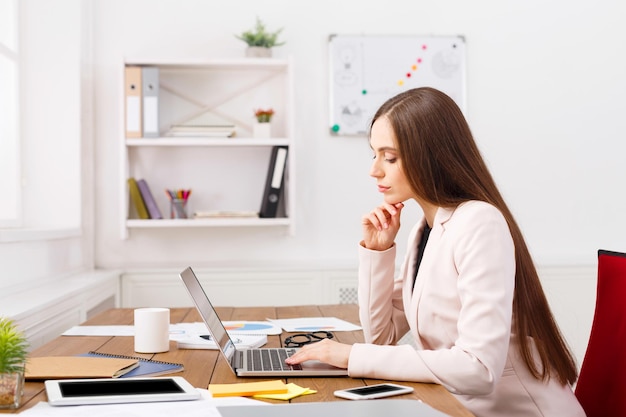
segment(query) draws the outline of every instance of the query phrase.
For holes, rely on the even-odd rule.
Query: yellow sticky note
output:
[[[308,388],[303,388],[293,383],[286,384],[289,392],[280,394],[260,394],[252,396],[255,398],[273,399],[282,400],[289,400],[298,396],[317,393],[317,390],[312,390]]]
[[[283,394],[288,393],[288,386],[281,380],[274,380],[269,381],[246,383],[222,384],[209,384],[208,389],[211,393],[213,397],[238,396],[251,396],[259,394]]]

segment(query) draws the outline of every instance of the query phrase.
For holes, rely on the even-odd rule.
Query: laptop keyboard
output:
[[[276,348],[274,349],[268,348],[266,349],[251,349],[246,351],[247,356],[248,368],[254,371],[270,371],[293,370],[300,370],[302,369],[301,365],[297,365],[291,366],[285,363],[285,359],[295,353],[295,349]]]

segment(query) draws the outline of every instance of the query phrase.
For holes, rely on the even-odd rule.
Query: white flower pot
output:
[[[254,47],[248,47],[246,50],[246,57],[261,58],[268,58],[272,56],[272,52],[271,48],[262,47],[258,47],[252,46]]]
[[[258,138],[270,138],[271,136],[271,123],[260,123],[256,122],[253,126],[253,137]]]

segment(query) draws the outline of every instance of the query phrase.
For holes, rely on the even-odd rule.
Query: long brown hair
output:
[[[534,378],[545,380],[555,375],[562,384],[574,383],[577,377],[577,368],[575,360],[564,339],[551,312],[531,256],[520,229],[499,191],[480,153],[461,110],[450,97],[435,89],[426,87],[408,90],[390,99],[379,108],[372,121],[372,126],[378,118],[385,116],[394,130],[399,154],[406,177],[417,195],[436,206],[454,207],[468,200],[484,201],[498,208],[507,221],[514,244],[516,268],[513,307],[514,331],[519,338],[521,355]],[[540,356],[541,365],[535,363],[532,352],[532,345],[528,337],[533,337]]]

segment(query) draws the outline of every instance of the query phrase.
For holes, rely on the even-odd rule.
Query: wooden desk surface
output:
[[[52,356],[73,355],[93,351],[141,357],[185,364],[185,370],[175,375],[184,376],[193,386],[206,389],[209,383],[229,383],[255,381],[260,379],[236,377],[216,350],[192,350],[178,349],[175,342],[170,342],[170,352],[155,354],[138,354],[134,352],[134,342],[132,337],[61,336],[32,352],[30,356]],[[339,318],[354,323],[359,323],[357,305],[316,305],[291,307],[240,307],[234,308],[224,307],[216,308],[222,320],[264,320],[268,318],[289,318],[326,316]],[[346,401],[332,395],[335,390],[384,382],[378,380],[342,377],[318,378],[288,378],[285,382],[292,382],[300,386],[317,390],[316,394],[297,397],[289,402]],[[390,398],[419,399],[450,416],[461,417],[473,417],[471,413],[440,385],[404,382],[399,383],[414,387],[414,393]],[[108,324],[133,325],[133,309],[113,309],[104,312],[82,324],[85,325],[103,325]],[[22,406],[18,412],[33,406],[40,401],[47,401],[43,382],[29,382],[25,384]],[[170,323],[191,322],[202,321],[195,308],[172,308]],[[337,341],[347,343],[363,342],[362,331],[354,332],[334,332]],[[268,344],[264,347],[280,347],[283,340],[291,334],[284,332],[277,336],[268,336]],[[270,402],[284,403],[277,400],[266,400]]]

